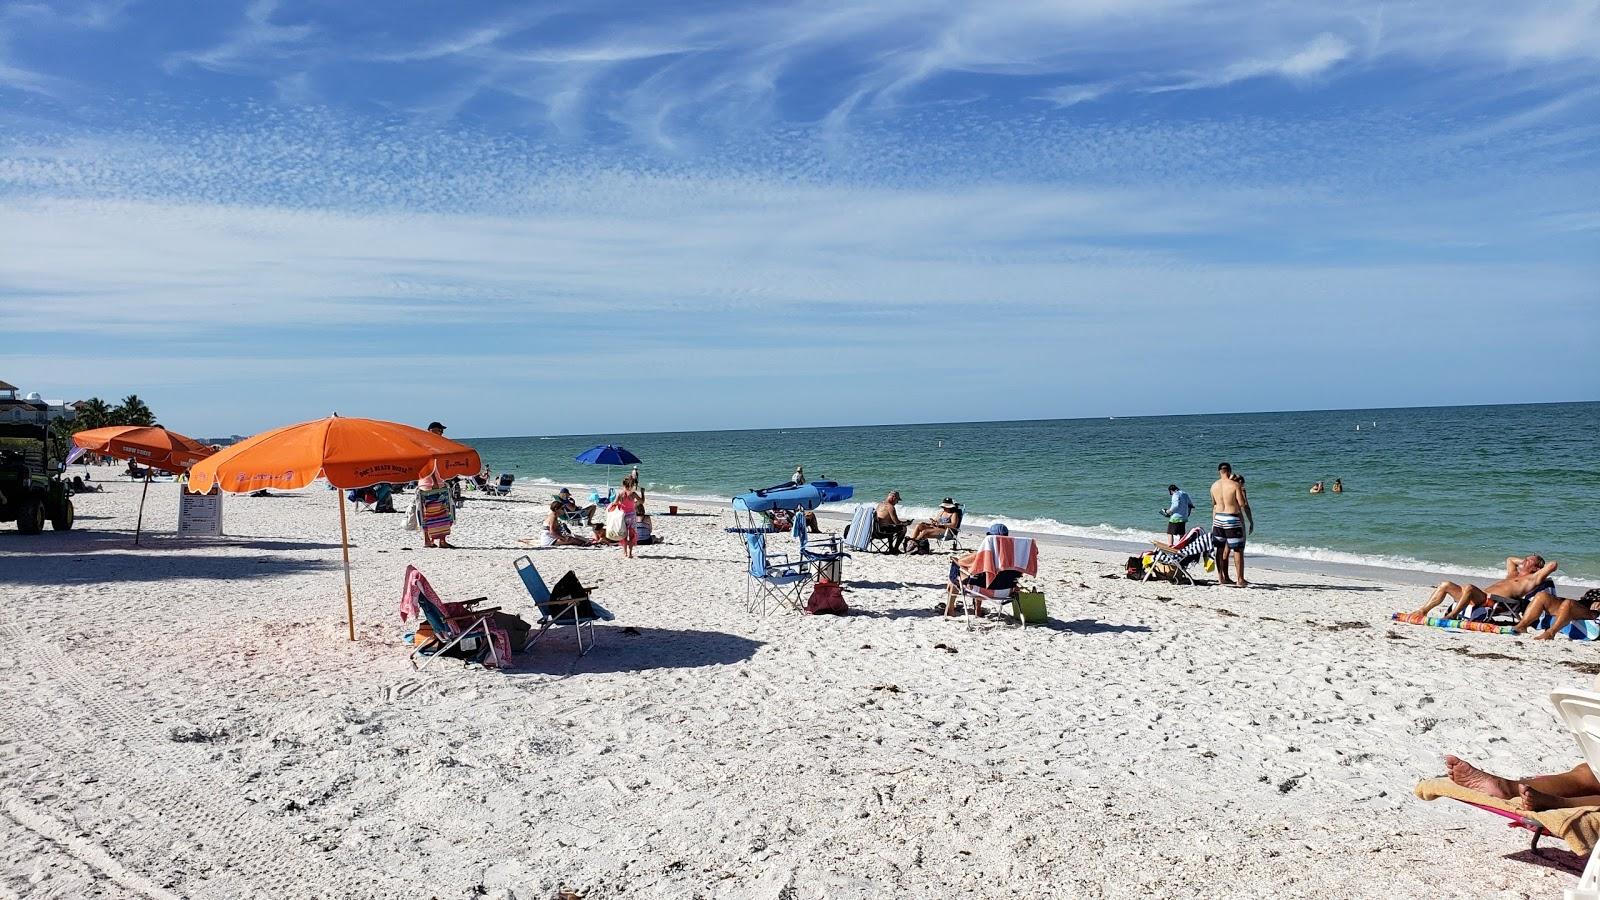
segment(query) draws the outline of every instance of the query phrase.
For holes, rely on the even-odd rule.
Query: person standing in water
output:
[[[1342,479],[1336,478],[1333,483],[1332,488],[1332,492],[1336,494],[1343,493]]]
[[[1230,464],[1224,461],[1218,465],[1218,477],[1211,487],[1210,493],[1213,506],[1213,522],[1212,535],[1215,546],[1219,584],[1242,587],[1248,586],[1245,576],[1245,549],[1247,534],[1244,520],[1249,517],[1249,531],[1253,533],[1253,515],[1248,515],[1248,503],[1242,479],[1236,480]],[[1230,585],[1228,571],[1230,561],[1237,555],[1237,582]]]
[[[1170,501],[1169,507],[1162,509],[1162,515],[1168,518],[1166,534],[1179,539],[1186,533],[1188,520],[1192,512],[1193,504],[1189,495],[1175,484],[1169,484],[1168,488]]]

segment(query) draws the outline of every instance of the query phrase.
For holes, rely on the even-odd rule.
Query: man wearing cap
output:
[[[1168,518],[1166,534],[1175,538],[1180,538],[1187,532],[1187,522],[1192,512],[1193,506],[1190,496],[1175,484],[1169,484],[1168,488],[1170,500],[1170,505],[1162,510],[1162,515]]]
[[[446,426],[437,421],[433,421],[427,426],[427,430],[432,433],[439,436],[443,436]]]
[[[579,507],[568,488],[562,487],[555,498],[561,505],[561,516],[568,517],[581,516],[586,525],[593,525],[593,515],[597,508],[596,504],[591,504],[585,507]]]

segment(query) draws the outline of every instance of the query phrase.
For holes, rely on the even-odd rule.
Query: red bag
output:
[[[849,610],[844,598],[839,584],[824,578],[816,583],[804,609],[807,614],[848,614]]]

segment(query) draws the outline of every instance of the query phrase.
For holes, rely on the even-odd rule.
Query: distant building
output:
[[[20,422],[46,424],[53,419],[75,420],[77,414],[76,405],[57,400],[44,400],[36,391],[19,397],[19,387],[0,380],[0,422],[16,423]]]
[[[47,424],[50,417],[50,406],[35,393],[18,397],[18,387],[0,380],[0,422],[11,423],[26,423]]]

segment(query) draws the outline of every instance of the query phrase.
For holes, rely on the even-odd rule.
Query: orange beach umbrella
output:
[[[347,523],[343,490],[388,482],[410,482],[435,473],[441,477],[478,473],[482,463],[474,449],[412,426],[385,421],[334,416],[264,432],[224,449],[194,465],[189,472],[188,490],[203,493],[215,485],[228,492],[245,493],[268,488],[291,489],[305,487],[321,476],[338,491],[346,586],[349,639],[355,641]]]
[[[88,451],[143,463],[146,467],[145,487],[142,491],[135,540],[137,546],[142,528],[142,513],[150,479],[150,469],[157,468],[172,472],[181,472],[214,452],[212,448],[194,439],[158,426],[111,426],[78,432],[71,437],[75,445]]]

